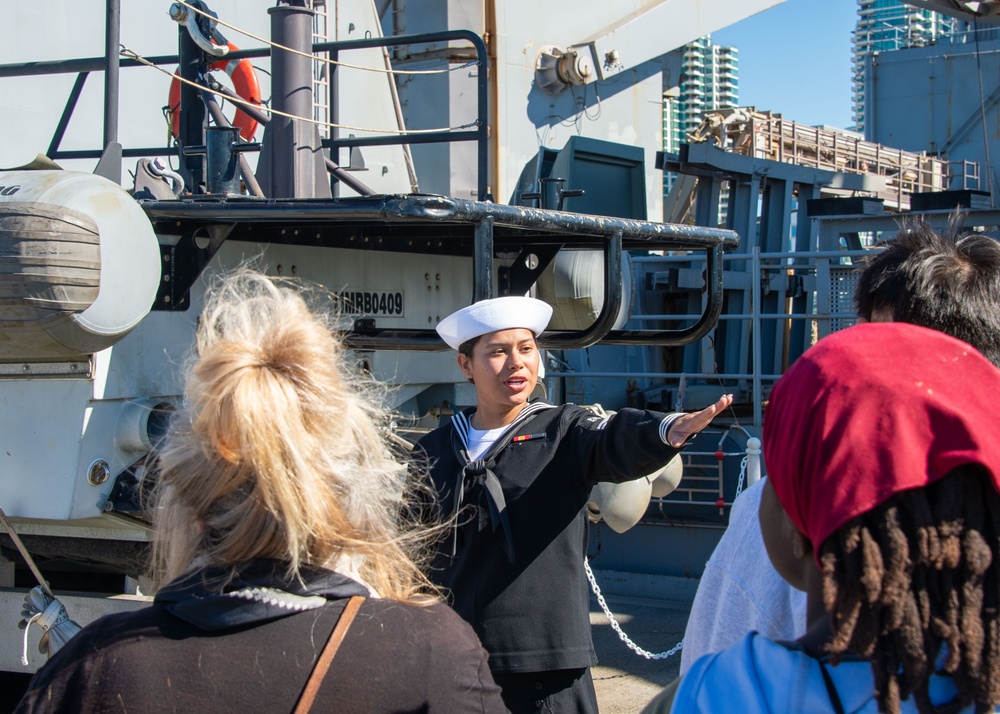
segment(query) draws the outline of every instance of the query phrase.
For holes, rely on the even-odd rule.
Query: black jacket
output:
[[[465,476],[460,429],[452,423],[433,431],[418,442],[417,453],[424,452],[431,463],[430,478],[446,513],[453,508],[456,491],[464,476],[465,484],[456,542],[444,541],[432,566],[431,579],[451,593],[454,610],[472,625],[490,655],[490,668],[496,672],[530,672],[587,667],[597,663],[590,634],[588,587],[584,571],[589,526],[585,508],[595,482],[632,480],[653,472],[678,453],[662,436],[676,416],[625,408],[607,420],[572,404],[556,407],[535,402],[525,409],[512,426],[515,438],[497,452],[493,447],[483,457],[502,487],[513,545],[513,563],[501,545],[504,537],[491,526],[486,490],[478,478]]]
[[[103,617],[79,632],[39,670],[16,711],[23,712],[285,712],[292,711],[311,671],[347,601],[345,596],[356,592],[340,583],[336,588],[315,588],[303,594],[327,598],[327,605],[275,618],[259,613],[276,593],[255,604],[248,597],[207,597],[196,592],[197,584],[162,591],[153,605],[136,611]],[[370,597],[364,601],[319,689],[312,711],[375,714],[382,712],[507,712],[486,664],[486,654],[468,625],[442,603],[423,607]]]

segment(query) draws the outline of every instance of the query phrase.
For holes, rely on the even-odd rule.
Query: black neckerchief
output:
[[[453,505],[453,513],[457,514],[463,506],[467,495],[478,494],[481,488],[488,506],[489,519],[484,512],[480,514],[478,527],[481,532],[489,525],[509,562],[513,565],[515,557],[512,533],[501,485],[492,470],[496,457],[510,442],[520,427],[536,413],[556,407],[543,402],[534,402],[526,405],[502,434],[477,460],[471,460],[469,454],[469,432],[474,409],[469,409],[454,415],[452,419],[452,448],[462,468],[456,476]],[[458,522],[452,534],[451,557],[457,554]]]
[[[324,606],[328,600],[345,598],[357,595],[370,596],[368,589],[356,581],[337,572],[317,567],[305,567],[300,570],[301,578],[289,578],[286,574],[287,564],[279,561],[260,559],[240,565],[234,577],[223,587],[219,587],[230,573],[228,568],[213,567],[200,570],[172,581],[156,594],[153,602],[163,605],[174,616],[207,631],[217,631],[266,621]]]

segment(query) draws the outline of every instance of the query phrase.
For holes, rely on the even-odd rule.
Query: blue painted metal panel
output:
[[[990,156],[1000,156],[1000,39],[981,39],[978,45],[974,42],[963,44],[945,44],[883,53],[872,57],[868,94],[871,98],[870,117],[866,127],[866,138],[896,148],[934,153],[945,150],[949,161],[969,160],[979,162],[985,169],[986,155],[982,118],[984,114]],[[984,169],[982,189],[989,189]],[[982,95],[980,91],[980,73],[982,80]],[[951,189],[964,187],[952,184]]]

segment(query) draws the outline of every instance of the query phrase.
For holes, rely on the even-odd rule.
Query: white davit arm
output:
[[[785,0],[657,0],[629,13],[577,43],[564,48],[548,45],[542,47],[536,59],[535,76],[538,86],[552,96],[572,85],[582,85],[607,79],[755,14],[779,4]]]
[[[216,45],[203,35],[197,25],[197,18],[195,13],[188,12],[186,7],[178,3],[173,3],[170,8],[169,12],[170,18],[186,27],[193,41],[206,53],[212,56],[221,57],[229,53],[229,47],[225,45]]]

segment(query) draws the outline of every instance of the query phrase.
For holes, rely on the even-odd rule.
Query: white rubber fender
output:
[[[683,464],[680,454],[677,454],[662,468],[649,476],[652,480],[652,498],[662,498],[668,495],[676,489],[680,482],[683,475]]]
[[[585,329],[594,323],[599,316],[604,302],[604,258],[601,251],[560,251],[550,267],[543,272],[537,281],[538,297],[553,306],[554,313],[548,329]],[[621,307],[612,329],[621,330],[630,317],[633,275],[629,253],[622,253],[623,294]]]
[[[119,341],[149,313],[159,287],[161,258],[158,241],[143,210],[122,187],[97,175],[59,170],[0,171],[0,290],[4,298],[0,307],[0,359],[23,361],[75,358],[105,349]]]
[[[635,525],[645,513],[652,497],[662,498],[674,490],[678,485],[683,474],[683,466],[679,453],[664,466],[643,478],[621,483],[599,483],[593,487],[587,507],[589,520],[595,524],[602,520],[618,533],[623,533]],[[606,412],[597,405],[600,414],[610,417],[615,411]]]
[[[588,505],[589,516],[592,522],[603,521],[616,532],[623,533],[635,525],[646,512],[652,493],[652,482],[649,476],[621,483],[598,483],[593,487]]]

